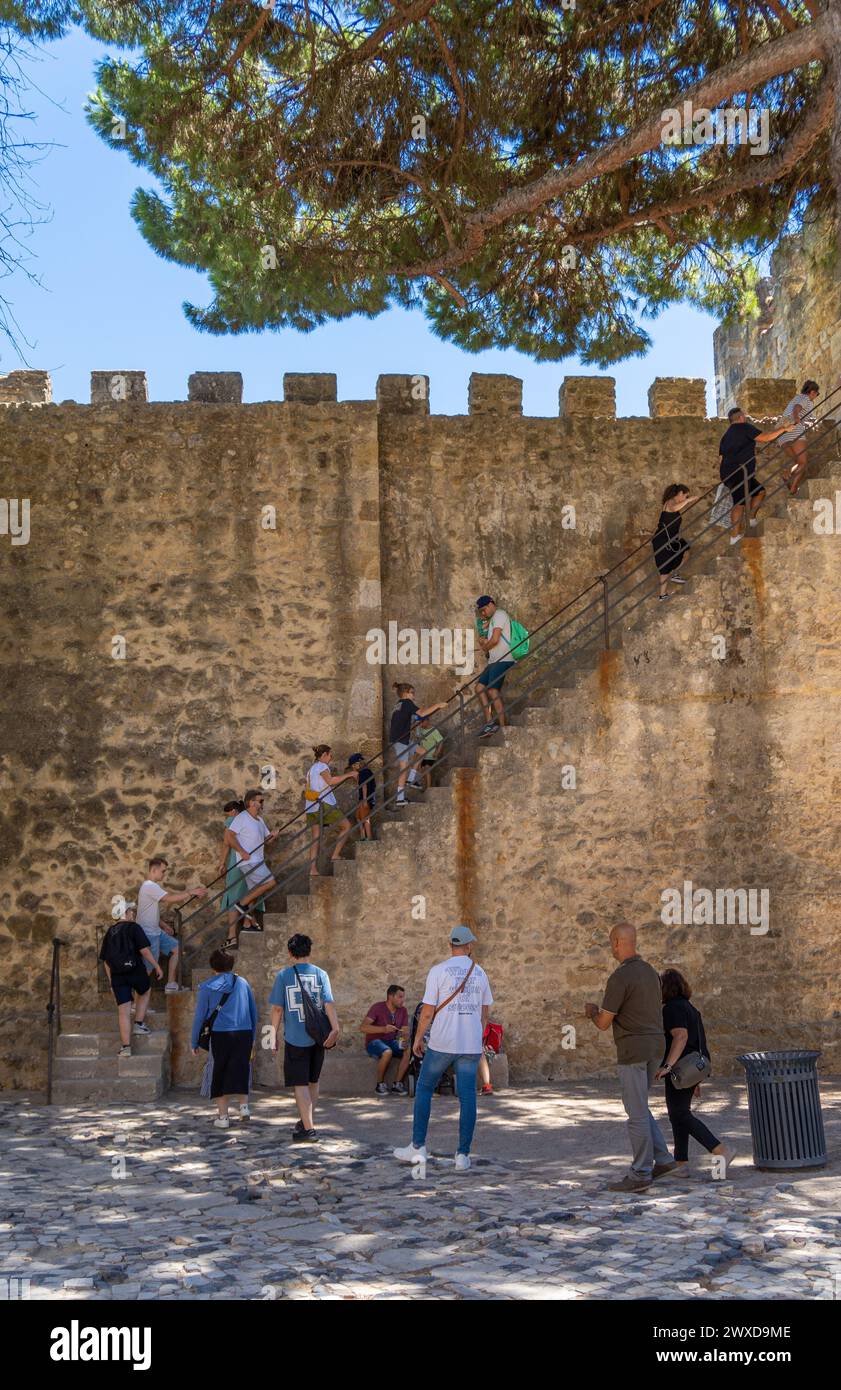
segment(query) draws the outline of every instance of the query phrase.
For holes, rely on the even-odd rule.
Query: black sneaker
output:
[[[303,1124],[301,1120],[299,1120],[291,1132],[293,1136],[300,1134],[304,1132],[304,1128]]]
[[[318,1136],[315,1129],[306,1130],[302,1128],[300,1131],[293,1131],[293,1142],[317,1142]]]
[[[480,732],[479,737],[488,737],[498,731],[499,727],[498,723],[496,721],[492,721],[485,724]]]

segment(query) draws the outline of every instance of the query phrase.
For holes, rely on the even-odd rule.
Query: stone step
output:
[[[69,1034],[76,1035],[90,1035],[102,1033],[118,1035],[117,1007],[67,1014],[62,1013],[61,1024],[61,1035]],[[168,1017],[164,1005],[152,1012],[148,1011],[144,1020],[153,1032],[168,1029]]]
[[[97,1033],[74,1033],[62,1032],[57,1041],[56,1055],[60,1058],[94,1058],[111,1054],[118,1041],[116,1018],[110,1030]],[[148,1035],[132,1035],[132,1050],[139,1055],[153,1054],[160,1055],[167,1050],[169,1042],[168,1032],[163,1029],[158,1029]]]
[[[133,1104],[158,1100],[169,1087],[162,1077],[132,1077],[122,1076],[115,1079],[91,1078],[75,1078],[56,1081],[53,1088],[53,1103],[62,1106],[67,1105],[110,1102],[114,1103]]]
[[[119,1078],[133,1079],[163,1077],[166,1073],[165,1063],[168,1059],[166,1054],[133,1055],[125,1058],[118,1056],[119,1038],[111,1056],[86,1057],[80,1056],[56,1057],[54,1075],[58,1080],[85,1079],[115,1080]]]

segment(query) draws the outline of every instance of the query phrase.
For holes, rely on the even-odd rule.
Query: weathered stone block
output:
[[[522,404],[523,384],[521,379],[503,374],[494,374],[472,373],[469,382],[468,407],[470,414],[512,415],[522,415]]]
[[[411,375],[386,374],[378,376],[376,394],[378,411],[383,412],[429,414],[429,377],[421,374]]]
[[[695,417],[706,418],[706,383],[704,379],[674,378],[656,378],[649,388],[648,395],[649,414],[653,419],[691,416]]]
[[[52,393],[51,378],[47,372],[38,370],[19,370],[0,376],[0,404],[45,404],[52,402]]]
[[[142,371],[130,370],[115,370],[113,371],[95,371],[91,373],[91,404],[97,404],[128,401],[148,401],[148,389],[146,373]]]
[[[283,378],[284,398],[286,402],[314,403],[335,402],[337,398],[337,378],[335,374],[325,373],[286,373]]]
[[[188,380],[188,399],[191,401],[226,404],[238,404],[242,403],[243,387],[243,380],[240,372],[196,372],[191,374]]]
[[[562,383],[559,394],[559,407],[561,416],[583,415],[606,418],[616,418],[615,379],[611,377],[599,376],[567,376]]]
[[[796,383],[794,379],[786,378],[746,378],[741,385],[738,400],[732,402],[730,408],[734,405],[739,405],[750,417],[767,418],[779,416],[796,391]]]

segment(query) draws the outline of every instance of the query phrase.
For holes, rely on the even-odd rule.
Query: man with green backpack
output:
[[[476,600],[477,620],[477,642],[488,658],[488,665],[478,679],[477,690],[487,721],[480,732],[480,737],[487,737],[506,724],[504,704],[501,691],[505,677],[513,665],[527,654],[529,647],[529,635],[526,629],[498,607],[491,596],[483,595]]]

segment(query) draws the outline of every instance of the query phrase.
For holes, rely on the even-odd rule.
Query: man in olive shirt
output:
[[[602,1007],[591,1003],[585,1004],[585,1013],[602,1032],[612,1025],[623,1105],[626,1111],[633,1156],[629,1173],[619,1181],[608,1185],[611,1190],[633,1192],[646,1190],[652,1180],[676,1169],[660,1129],[649,1108],[648,1094],[659,1066],[663,1051],[662,993],[658,972],[636,953],[636,928],[628,923],[621,923],[610,931],[611,952],[619,964],[607,981]]]

